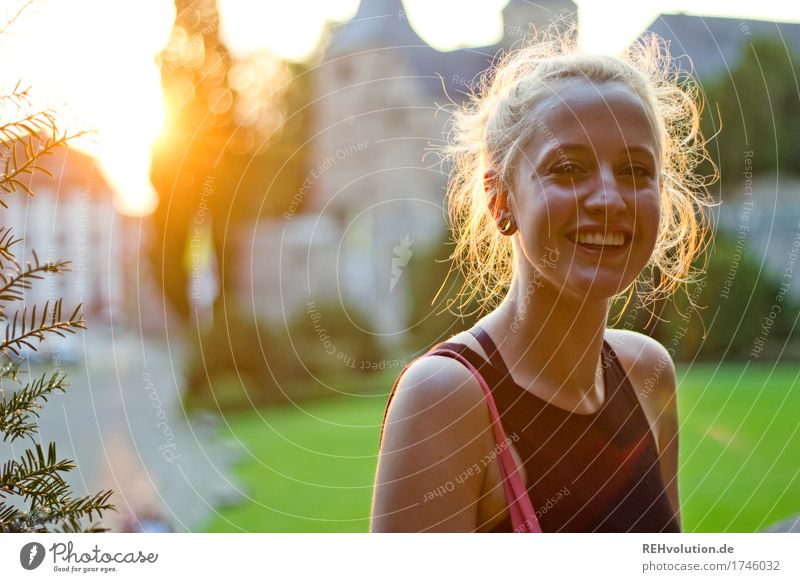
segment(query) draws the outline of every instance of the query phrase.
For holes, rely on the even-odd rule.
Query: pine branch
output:
[[[24,346],[36,351],[38,350],[31,342],[35,340],[41,341],[45,339],[45,334],[53,334],[66,338],[66,333],[73,334],[79,329],[85,329],[85,321],[80,314],[81,305],[79,304],[68,319],[62,320],[62,299],[58,299],[53,305],[53,309],[48,317],[50,302],[47,301],[41,311],[41,317],[37,319],[37,308],[35,304],[31,310],[26,307],[20,312],[16,311],[11,322],[6,325],[5,340],[0,343],[0,352],[10,359],[14,356],[19,356],[20,351]]]
[[[13,265],[11,272],[7,273],[0,272],[0,320],[5,319],[5,311],[2,306],[6,303],[22,300],[24,291],[32,288],[32,281],[43,279],[44,274],[60,274],[70,269],[71,261],[61,261],[40,263],[37,253],[32,250],[33,262],[26,262],[24,270],[13,257],[9,260]]]
[[[49,109],[43,109],[37,111],[26,113],[19,118],[0,125],[0,141],[6,150],[10,150],[14,148],[27,138],[43,139],[41,134],[46,133],[52,136],[57,136],[57,126],[54,112]],[[28,104],[27,100],[21,103],[15,100],[19,109]]]
[[[30,187],[21,180],[22,176],[31,175],[38,170],[52,177],[52,173],[40,164],[42,159],[72,141],[89,133],[82,131],[71,134],[63,133],[59,134],[54,112],[48,109],[25,114],[0,126],[0,148],[4,162],[3,172],[0,176],[0,195],[22,190],[30,196],[34,195]],[[14,103],[26,103],[27,93],[20,93]],[[0,206],[8,207],[6,202],[0,197]],[[20,109],[25,105],[18,105]]]
[[[57,458],[55,443],[49,443],[46,453],[40,443],[34,442],[19,458],[7,461],[0,468],[0,532],[46,532],[59,525],[63,532],[83,532],[106,531],[96,523],[85,527],[81,523],[102,517],[103,511],[116,510],[110,502],[112,491],[102,491],[94,495],[72,498],[71,489],[62,475],[74,469],[74,462]],[[34,288],[35,282],[48,274],[58,274],[69,269],[69,261],[41,262],[34,251],[32,261],[21,266],[15,256],[13,247],[17,242],[9,228],[0,226],[0,320],[6,324],[4,341],[0,341],[0,350],[9,361],[0,365],[0,380],[12,380],[19,385],[20,351],[26,348],[36,350],[35,343],[41,342],[49,333],[64,337],[86,327],[79,304],[68,318],[62,318],[62,299],[42,305],[24,306],[9,320],[3,308],[6,304],[24,300],[27,291]],[[88,132],[70,135],[58,131],[55,112],[51,110],[33,110],[28,90],[17,84],[11,92],[0,96],[0,119],[9,121],[0,124],[0,207],[7,207],[4,196],[21,190],[31,196],[35,195],[23,180],[38,170],[53,176],[44,165],[44,157]],[[6,396],[0,382],[0,429],[6,442],[25,437],[33,441],[38,429],[39,410],[52,394],[66,391],[65,375],[58,373],[46,373]],[[0,31],[0,36],[30,3],[29,1]],[[19,509],[20,503],[6,503],[8,495],[30,508]]]
[[[39,418],[39,409],[43,407],[41,402],[47,402],[49,396],[56,392],[65,392],[66,384],[66,378],[64,374],[54,373],[49,378],[45,372],[41,377],[18,390],[9,398],[0,400],[0,433],[4,434],[3,440],[12,442],[21,437],[31,437],[36,434],[38,426],[33,417]]]
[[[1,502],[0,503],[0,533],[14,533],[15,530],[5,525],[10,524],[18,523],[24,516],[22,511],[18,507]]]
[[[0,108],[7,110],[13,107],[16,111],[20,111],[25,107],[30,108],[31,104],[30,97],[30,91],[31,87],[29,86],[24,89],[21,89],[21,81],[17,81],[15,87],[8,93],[0,95]]]
[[[5,265],[4,261],[15,261],[15,256],[11,248],[16,244],[22,240],[20,239],[15,239],[12,234],[12,229],[5,227],[0,227],[0,269],[4,269]]]
[[[59,498],[59,505],[62,509],[51,513],[49,518],[53,521],[63,521],[78,520],[85,517],[91,521],[96,513],[98,518],[102,518],[103,511],[116,511],[116,508],[109,501],[114,492],[110,490],[104,490],[90,496],[80,497],[74,500],[67,497]]]
[[[8,19],[6,23],[0,28],[0,35],[5,34],[8,30],[18,19],[26,9],[30,7],[34,0],[28,0],[12,17]]]
[[[18,190],[22,190],[29,196],[33,197],[34,193],[29,186],[19,179],[25,175],[32,175],[37,169],[52,177],[52,173],[39,164],[43,157],[52,154],[56,148],[66,146],[70,136],[54,137],[50,138],[34,139],[33,137],[16,139],[12,142],[6,158],[4,172],[0,177],[0,194],[14,193]],[[24,159],[21,164],[17,162],[18,146],[23,147]],[[8,207],[6,202],[0,197],[0,206]],[[40,140],[40,144],[37,149],[33,143]]]
[[[51,441],[46,455],[40,443],[36,443],[33,450],[27,449],[24,455],[17,460],[11,460],[5,463],[0,470],[0,485],[6,491],[19,496],[27,501],[33,499],[35,506],[47,504],[48,497],[51,500],[65,495],[68,491],[68,485],[60,474],[71,471],[76,466],[70,460],[57,460],[55,443]]]

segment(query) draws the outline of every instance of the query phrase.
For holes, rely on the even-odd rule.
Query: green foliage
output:
[[[718,157],[723,186],[737,182],[742,178],[744,151],[753,151],[752,168],[754,174],[779,171],[785,174],[800,175],[800,167],[796,162],[800,157],[800,141],[796,137],[800,131],[800,102],[798,84],[800,76],[800,60],[779,37],[755,38],[745,45],[737,66],[730,72],[704,84],[707,108],[703,117],[703,131],[706,136],[718,135],[710,144],[712,157]]]
[[[719,232],[715,238],[713,249],[709,252],[703,281],[688,288],[688,294],[700,308],[692,310],[686,293],[678,293],[674,298],[655,307],[656,318],[643,308],[629,310],[617,326],[640,330],[650,334],[672,352],[675,359],[684,361],[701,360],[745,360],[750,358],[757,340],[763,333],[762,325],[775,304],[780,302],[782,313],[795,314],[800,308],[798,302],[787,295],[779,293],[780,282],[757,262],[747,251],[746,246],[727,233]],[[792,334],[793,317],[778,317],[771,326],[766,341],[766,347],[757,354],[762,359],[776,359],[782,351],[782,359],[798,355],[783,349],[787,342],[796,347]]]
[[[347,311],[339,304],[312,305],[285,325],[260,323],[239,316],[217,324],[199,337],[189,360],[185,405],[190,408],[200,407],[227,410],[327,396],[338,392],[359,393],[373,371],[398,366],[397,362],[386,362],[373,335],[369,333],[359,314]]]
[[[36,350],[37,344],[51,334],[63,337],[85,328],[79,304],[66,319],[62,315],[62,299],[40,305],[25,305],[25,292],[45,276],[59,275],[70,268],[67,261],[41,262],[34,251],[31,261],[20,264],[14,253],[14,246],[21,241],[8,228],[0,226],[0,323],[5,323],[5,334],[0,343],[0,357],[5,361],[0,368],[0,432],[5,443],[27,438],[32,443],[19,458],[6,460],[0,467],[0,532],[104,531],[97,523],[84,526],[84,520],[101,519],[103,511],[115,509],[110,502],[112,491],[102,491],[93,495],[74,497],[63,475],[76,468],[72,461],[58,458],[54,441],[45,448],[37,440],[39,411],[51,395],[66,390],[65,376],[59,373],[45,374],[28,382],[21,382],[20,357],[23,349]],[[0,127],[0,152],[4,161],[4,173],[0,178],[0,205],[7,207],[4,197],[15,192],[34,195],[21,178],[39,170],[41,159],[76,136],[58,135],[53,115],[48,110],[24,114]],[[27,92],[17,86],[11,94],[0,98],[0,106],[21,110],[27,103]]]
[[[408,266],[405,275],[409,277],[411,298],[410,340],[409,345],[410,353],[417,354],[426,350],[437,343],[444,341],[455,334],[471,327],[478,320],[478,305],[475,301],[472,308],[465,309],[465,313],[470,313],[469,317],[461,317],[449,309],[463,284],[463,276],[455,269],[451,269],[452,263],[449,258],[450,248],[449,244],[450,236],[448,232],[441,242],[429,249],[415,254]]]
[[[790,46],[777,37],[757,37],[745,45],[734,69],[704,83],[706,105],[702,120],[703,135],[716,137],[709,143],[711,157],[717,161],[721,177],[720,190],[726,204],[736,204],[745,168],[752,170],[752,175],[800,175],[800,166],[795,162],[800,156],[800,101],[798,85],[800,62]],[[688,312],[687,302],[681,298],[658,307],[657,312],[665,320],[647,328],[663,344],[674,349],[677,359],[744,359],[751,356],[755,343],[762,334],[762,326],[773,305],[785,301],[781,314],[771,325],[764,350],[757,353],[761,359],[800,356],[798,345],[791,336],[794,315],[798,308],[797,302],[779,293],[780,282],[759,264],[731,234],[718,232],[713,251],[709,254],[705,287],[695,287],[689,290],[703,307],[700,311]],[[641,329],[647,323],[648,315],[642,311],[625,319]],[[788,340],[788,351],[783,350]]]

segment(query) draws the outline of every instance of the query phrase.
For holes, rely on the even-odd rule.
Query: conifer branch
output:
[[[34,419],[39,417],[39,411],[42,407],[42,402],[47,402],[49,396],[57,392],[65,392],[66,384],[66,378],[65,374],[53,373],[50,377],[45,372],[41,377],[27,384],[22,388],[16,391],[7,399],[0,400],[0,431],[4,436],[3,440],[11,442],[23,437],[31,437],[36,434],[38,426]]]
[[[62,299],[57,299],[50,310],[50,300],[44,304],[37,317],[37,304],[30,309],[26,306],[21,311],[16,311],[11,321],[6,325],[5,338],[0,344],[0,352],[10,359],[20,355],[20,351],[25,347],[37,352],[37,348],[32,341],[42,342],[47,334],[52,334],[64,337],[68,334],[74,334],[79,329],[85,329],[85,322],[80,313],[82,305],[77,306],[68,319],[62,319]]]

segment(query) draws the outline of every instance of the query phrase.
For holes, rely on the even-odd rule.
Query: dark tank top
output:
[[[475,326],[471,331],[489,357],[488,361],[464,344],[443,342],[433,348],[449,348],[462,354],[478,369],[490,387],[504,428],[523,462],[527,477],[527,490],[543,532],[680,532],[660,474],[657,448],[647,419],[627,376],[611,346],[604,340],[602,350],[605,396],[602,406],[593,414],[572,413],[548,403],[514,382],[492,339],[482,328]],[[490,531],[495,532],[512,532],[511,520],[508,516]]]

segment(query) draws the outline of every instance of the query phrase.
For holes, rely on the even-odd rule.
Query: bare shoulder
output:
[[[668,350],[657,341],[646,335],[630,330],[607,329],[605,336],[615,351],[632,384],[640,397],[654,395],[663,402],[671,400],[674,396],[676,385],[676,376],[674,364]]]
[[[442,356],[425,356],[412,363],[400,379],[388,411],[380,453],[373,500],[371,531],[473,531],[476,527],[482,479],[467,479],[456,486],[453,479],[475,464],[493,447],[490,419],[482,388],[466,367],[455,359]]]
[[[466,367],[455,359],[444,356],[425,356],[414,361],[408,368],[400,379],[390,408],[394,407],[396,417],[405,418],[427,411],[433,408],[441,408],[440,414],[450,417],[463,415],[466,411],[479,406],[483,409],[484,394],[477,381]]]

